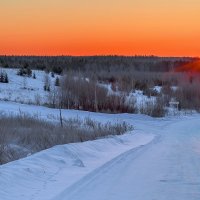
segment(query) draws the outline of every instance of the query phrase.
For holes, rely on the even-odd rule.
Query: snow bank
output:
[[[26,200],[32,199],[45,200],[52,198],[87,174],[104,164],[115,157],[133,148],[149,143],[154,138],[154,134],[134,133],[130,133],[122,136],[113,137],[94,141],[90,141],[82,143],[78,143],[59,146],[46,150],[29,157],[0,166],[0,196],[2,200],[11,200],[15,199]]]

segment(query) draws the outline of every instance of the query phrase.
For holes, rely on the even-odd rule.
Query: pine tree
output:
[[[9,68],[9,66],[6,62],[6,64],[4,64],[4,68]]]
[[[32,70],[30,69],[28,64],[24,64],[24,66],[19,69],[17,73],[17,75],[22,76],[26,76],[31,77],[32,75]]]
[[[47,89],[48,92],[50,92],[50,86],[48,86]]]
[[[24,69],[22,68],[20,68],[17,73],[17,75],[22,76],[24,76]]]
[[[6,72],[1,71],[0,76],[0,82],[3,83],[8,83],[9,81],[8,76]]]
[[[60,86],[60,81],[58,77],[57,77],[55,81],[55,86]]]
[[[1,70],[0,77],[0,82],[3,83],[4,81],[4,76],[2,71]]]
[[[7,73],[6,74],[5,72],[4,83],[9,83],[9,81]]]
[[[26,69],[26,73],[28,77],[31,77],[32,75],[32,71],[29,67]]]
[[[51,72],[51,77],[54,78],[55,76],[54,72]]]
[[[50,86],[51,84],[50,79],[48,74],[46,73],[44,77],[44,91],[50,91]]]
[[[37,74],[33,73],[33,79],[36,79],[36,75]]]
[[[44,91],[46,91],[50,92],[50,86],[48,85],[44,85]]]

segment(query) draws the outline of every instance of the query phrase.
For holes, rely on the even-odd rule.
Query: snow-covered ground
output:
[[[25,77],[17,75],[18,69],[10,69],[2,68],[4,69],[0,69],[0,71],[6,72],[8,75],[9,83],[0,83],[0,100],[7,101],[37,105],[42,105],[48,102],[49,92],[45,91],[44,90],[44,84],[46,73],[43,71],[36,70],[32,70],[32,74],[35,74],[36,78],[37,79],[33,79],[33,77]],[[129,105],[135,102],[136,100],[136,106],[139,108],[146,105],[144,104],[147,102],[156,100],[155,99],[155,97],[148,98],[145,94],[144,96],[142,91],[137,90],[135,91],[130,93],[127,97],[127,102]],[[120,95],[122,94],[118,91],[113,91],[111,85],[112,84],[106,84],[100,83],[102,84],[98,84],[98,85],[107,89],[108,91],[108,95],[113,95],[111,94]],[[60,77],[59,75],[55,75],[54,79],[49,73],[49,77],[51,84],[51,88],[55,87],[55,81],[57,76]],[[159,87],[154,88],[159,91],[162,89]],[[86,79],[87,82],[90,79]]]
[[[112,85],[113,84],[99,83],[97,84],[102,87],[107,89],[108,91],[108,95],[118,95],[118,96],[122,95],[126,95],[126,104],[133,107],[137,107],[139,109],[146,106],[146,103],[150,102],[154,103],[156,99],[157,98],[153,96],[149,97],[148,96],[143,94],[143,91],[139,90],[135,90],[128,93],[119,91],[117,87],[115,92],[114,90],[113,92]],[[156,86],[152,89],[156,90],[159,94],[161,91],[162,87]]]
[[[64,118],[78,118],[83,119],[87,117],[100,122],[105,123],[109,121],[114,123],[125,121],[134,127],[133,131],[121,136],[115,136],[93,141],[56,146],[23,159],[0,166],[0,200],[94,200],[151,200],[200,200],[200,115],[196,114],[183,116],[178,116],[155,119],[144,115],[126,114],[107,114],[73,110],[62,110],[62,114]],[[4,69],[8,74],[9,80],[9,84],[0,83],[0,111],[1,115],[5,114],[14,115],[25,113],[35,117],[55,122],[59,122],[59,110],[30,104],[35,104],[35,100],[41,97],[41,104],[45,103],[47,99],[48,93],[43,91],[44,81],[44,72],[40,71],[33,71],[36,75],[36,79],[17,76],[17,69]],[[152,98],[148,99],[141,91],[134,91],[128,99],[136,99],[137,104],[154,99]],[[55,78],[50,77],[53,84]],[[17,102],[23,102],[27,104],[15,103]],[[110,87],[104,86],[110,91]],[[162,88],[156,88],[159,92]],[[26,89],[23,88],[26,83]]]
[[[75,117],[84,118],[89,116],[90,118],[101,122],[114,121],[125,121],[134,126],[135,130],[122,136],[110,137],[93,141],[57,146],[23,159],[0,166],[0,199],[5,200],[12,200],[16,199],[25,200],[46,200],[50,199],[57,200],[88,200],[97,199],[101,200],[106,199],[116,200],[126,199],[147,200],[151,199],[166,200],[172,199],[175,200],[196,200],[200,198],[200,145],[200,115],[196,114],[190,116],[168,117],[169,118],[155,119],[144,115],[124,114],[107,114],[70,110],[63,110],[63,116],[66,118]],[[23,112],[50,120],[58,120],[59,110],[38,106],[25,105],[8,102],[0,102],[0,111],[4,111],[4,113],[17,114]]]
[[[151,143],[140,148],[128,151],[114,159],[104,165],[81,179],[70,187],[66,187],[64,191],[53,199],[56,200],[94,200],[92,199],[101,200],[105,199],[114,200],[120,200],[124,199],[129,200],[148,200],[152,199],[157,200],[196,200],[200,199],[200,155],[199,151],[200,133],[200,129],[199,116],[198,118],[183,120],[163,127],[160,131],[160,138],[158,138]]]
[[[130,134],[119,137],[114,137],[81,143],[58,146],[41,152],[27,158],[4,165],[0,167],[0,172],[1,176],[0,181],[0,196],[2,200],[12,200],[16,199],[25,200],[33,199],[40,200],[45,200],[50,199],[57,195],[70,186],[74,184],[86,175],[90,173],[97,168],[123,153],[131,149],[144,145],[153,139],[153,135],[141,133]]]
[[[143,130],[143,126],[148,128],[152,119],[149,117],[141,115],[121,114],[117,115],[111,114],[94,113],[82,111],[70,110],[63,110],[62,113],[64,118],[70,118],[79,117],[81,120],[87,117],[103,123],[108,121],[112,122],[125,121],[131,124],[138,124],[138,128],[135,127],[135,130],[122,136],[110,137],[103,139],[81,143],[58,146],[41,152],[29,157],[16,161],[0,166],[0,172],[1,176],[0,181],[0,195],[1,199],[9,200],[16,199],[42,199],[50,199],[62,192],[66,187],[70,186],[92,171],[113,159],[121,154],[134,148],[137,148],[150,142],[155,138],[154,131],[152,130],[147,133]],[[2,114],[17,115],[22,112],[40,118],[53,121],[59,120],[59,110],[47,108],[42,106],[38,106],[14,103],[12,102],[4,102],[0,101],[0,111]],[[143,120],[147,120],[147,125],[144,124]]]
[[[35,104],[39,102],[41,104],[45,103],[47,100],[48,96],[48,92],[45,92],[44,89],[45,72],[44,71],[32,70],[32,74],[36,73],[35,74],[36,76],[36,80],[31,77],[25,77],[17,75],[18,69],[0,69],[3,71],[7,73],[8,75],[9,83],[0,83],[0,100],[16,102],[31,104]],[[53,79],[49,74],[49,78],[51,82],[52,87],[53,87],[55,82],[56,76]]]
[[[126,103],[129,105],[133,104],[134,106],[134,100],[135,102],[135,106],[139,109],[146,106],[147,103],[150,102],[154,103],[156,99],[156,97],[152,96],[153,97],[149,97],[143,94],[143,91],[139,90],[135,90],[134,92],[129,93],[128,97],[127,95],[127,99]]]

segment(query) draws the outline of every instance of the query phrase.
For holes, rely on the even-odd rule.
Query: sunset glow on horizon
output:
[[[1,32],[0,30],[0,54],[3,55],[147,55],[170,56],[200,56],[200,28],[199,24],[200,18],[200,0],[100,0],[28,0],[2,0],[0,4]]]
[[[186,64],[181,65],[181,66],[176,69],[176,72],[189,72],[194,74],[197,73],[199,74],[200,72],[200,60],[198,60],[200,59],[196,60],[192,62],[190,62]]]

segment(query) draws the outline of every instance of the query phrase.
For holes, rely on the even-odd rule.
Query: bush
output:
[[[157,91],[157,90],[151,88],[147,88],[147,89],[143,91],[143,94],[149,97],[149,98],[152,97],[158,96],[159,94]]]
[[[33,79],[36,79],[36,75],[37,74],[33,73]]]
[[[22,113],[18,116],[4,116],[0,117],[0,164],[6,163],[26,156],[33,153],[49,148],[56,145],[77,142],[81,142],[95,139],[111,135],[120,135],[125,133],[125,132],[133,130],[133,127],[125,122],[113,124],[109,123],[103,124],[88,118],[81,120],[77,118],[73,119],[63,119],[63,128],[58,124],[53,124],[49,122],[35,118],[29,116]],[[14,146],[11,144],[15,144]]]
[[[1,71],[0,74],[0,83],[8,83],[9,81],[7,73],[3,71]]]
[[[90,111],[108,112],[115,113],[119,113],[124,112],[131,113],[135,111],[134,106],[131,107],[125,103],[126,98],[122,95],[108,95],[108,93],[107,89],[100,86],[94,81],[89,80],[89,82],[82,78],[74,78],[70,76],[66,76],[62,79],[61,86],[60,90],[61,88],[60,97],[59,95],[60,102],[63,102],[63,107],[66,108],[78,109]]]
[[[61,67],[57,66],[58,67],[54,66],[53,65],[52,72],[57,74],[61,74],[63,70]]]
[[[140,113],[143,114],[148,115],[154,117],[164,117],[166,112],[165,107],[164,101],[161,97],[157,97],[155,102],[152,101],[146,102],[147,103],[140,108]]]
[[[60,80],[57,76],[56,78],[55,82],[55,86],[58,86],[56,87],[60,86]]]
[[[32,76],[32,70],[27,66],[29,65],[25,65],[25,66],[20,68],[17,73],[17,75],[21,76],[25,76],[30,77]]]
[[[199,85],[194,83],[190,85],[186,84],[179,86],[179,88],[174,92],[174,96],[175,98],[179,103],[179,109],[187,109],[200,111],[200,90]]]

